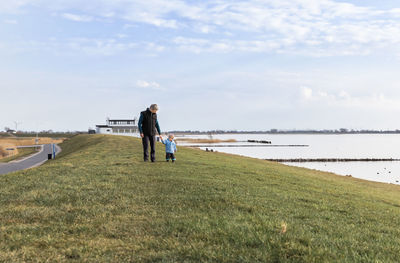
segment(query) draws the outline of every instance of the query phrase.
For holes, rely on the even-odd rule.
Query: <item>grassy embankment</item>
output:
[[[146,262],[266,262],[270,261],[317,262],[396,262],[400,253],[400,186],[369,182],[260,160],[218,153],[209,153],[194,149],[179,148],[176,164],[162,162],[164,155],[162,145],[158,145],[158,163],[143,163],[140,140],[134,138],[96,135],[92,136],[82,135],[66,141],[62,144],[63,151],[57,159],[37,168],[6,175],[0,177],[0,261],[33,261]]]

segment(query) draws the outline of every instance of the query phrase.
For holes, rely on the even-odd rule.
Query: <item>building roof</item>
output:
[[[111,127],[110,125],[110,128],[115,128],[113,129],[117,128],[124,129],[128,129],[137,128],[137,126],[130,126],[116,125],[118,126],[113,126]]]
[[[107,125],[96,125],[97,128],[117,128],[126,129],[137,128],[137,126],[133,126],[115,125],[111,126]]]
[[[109,119],[109,121],[136,121],[136,119]]]

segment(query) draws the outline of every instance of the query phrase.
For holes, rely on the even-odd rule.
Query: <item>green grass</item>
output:
[[[13,156],[8,157],[0,159],[0,163],[4,163],[12,161],[26,157],[38,151],[34,148],[19,148],[18,150],[18,154]]]
[[[219,153],[209,153],[194,149],[179,148],[176,164],[162,162],[164,155],[162,144],[158,145],[158,163],[143,163],[141,144],[138,139],[125,137],[94,135],[80,135],[66,141],[62,145],[63,151],[58,158],[38,168],[6,175],[0,177],[0,261],[19,262],[61,262],[65,261],[78,262],[398,262],[400,251],[400,186],[376,183],[253,159]]]

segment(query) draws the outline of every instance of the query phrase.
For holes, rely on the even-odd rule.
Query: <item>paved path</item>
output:
[[[52,153],[51,144],[41,145],[41,151],[18,161],[14,161],[7,163],[0,163],[0,175],[9,173],[34,167],[38,166],[42,164],[48,160],[48,154]],[[57,155],[61,150],[60,147],[56,145],[56,151]]]

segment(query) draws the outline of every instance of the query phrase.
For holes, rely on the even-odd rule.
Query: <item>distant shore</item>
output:
[[[179,130],[173,131],[168,131],[177,135],[184,135],[188,134],[192,135],[215,134],[341,134],[339,135],[348,134],[400,134],[400,130],[351,130],[347,129],[331,130],[284,130],[273,129],[266,131],[248,131],[226,130],[221,130],[199,131],[195,131],[189,130],[183,131]]]

